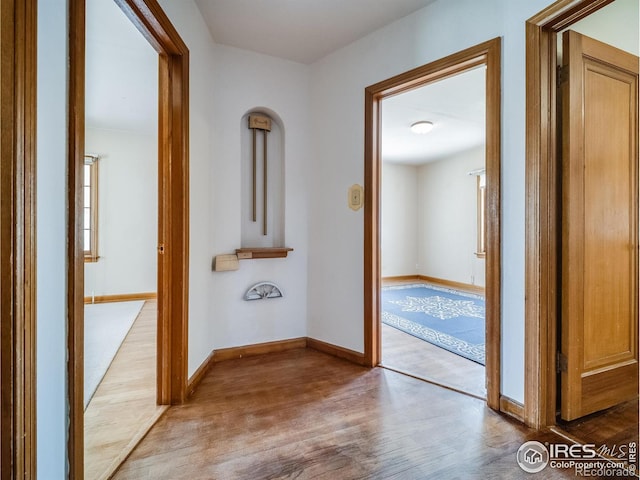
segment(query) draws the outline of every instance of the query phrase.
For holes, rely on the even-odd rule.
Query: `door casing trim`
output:
[[[2,367],[0,377],[1,404],[0,429],[0,477],[5,478],[35,479],[36,475],[36,270],[36,154],[37,28],[37,1],[1,0],[0,5],[0,61],[2,65],[2,77],[0,81],[0,113],[2,129],[0,133],[1,157],[0,198],[1,231],[0,238],[0,318],[0,363]]]
[[[383,99],[456,74],[484,64],[487,68],[486,94],[487,98],[486,113],[487,225],[486,287],[486,359],[487,403],[489,407],[498,410],[500,406],[500,274],[501,270],[500,249],[500,198],[501,124],[501,38],[496,38],[365,88],[365,159],[364,266],[364,334],[365,364],[372,367],[378,365],[381,359],[380,293],[381,281],[380,239],[380,175],[381,169],[380,146],[380,103]]]
[[[560,186],[559,182],[557,125],[556,86],[556,35],[560,31],[608,4],[614,0],[559,0],[528,20],[526,24],[526,174],[525,243],[526,258],[525,271],[525,388],[524,419],[526,424],[537,429],[555,425],[556,403],[556,353],[558,317],[558,299],[559,291],[558,274]]]

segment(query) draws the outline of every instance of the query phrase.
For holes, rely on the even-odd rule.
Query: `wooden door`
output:
[[[569,30],[563,36],[563,67],[560,71],[562,108],[562,251],[560,367],[561,373],[561,418],[572,420],[638,396],[638,80],[638,57]]]

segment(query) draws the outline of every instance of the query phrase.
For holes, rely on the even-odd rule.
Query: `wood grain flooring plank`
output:
[[[634,442],[639,445],[639,403],[638,398],[570,422],[559,420],[558,427],[577,439],[598,445],[608,444],[609,446],[627,444]]]
[[[381,368],[367,369],[310,349],[301,349],[219,363],[210,368],[189,403],[169,409],[113,477],[118,480],[163,479],[331,479],[510,478],[528,478],[515,461],[516,450],[525,440],[560,441],[554,434],[533,431],[510,419],[488,409],[483,401],[463,395]],[[574,478],[573,473],[549,470],[544,478]]]
[[[486,399],[486,388],[485,367],[481,365],[408,334],[390,326],[382,324],[382,365],[402,372],[456,389]]]
[[[108,479],[135,446],[166,408],[156,405],[156,342],[157,308],[155,300],[146,301],[84,413],[85,461],[85,480]]]

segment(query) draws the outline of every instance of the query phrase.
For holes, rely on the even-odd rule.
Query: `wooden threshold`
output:
[[[486,374],[484,366],[383,323],[381,327],[383,350],[381,365],[399,370],[440,384],[445,384],[454,388],[486,399]]]
[[[380,364],[379,367],[422,381],[434,385],[441,387],[445,389],[471,397],[482,401],[486,401],[486,397],[481,396],[457,387],[445,382],[423,375],[410,372],[405,369],[385,364]]]

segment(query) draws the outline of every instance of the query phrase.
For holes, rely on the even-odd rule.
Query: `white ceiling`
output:
[[[216,42],[309,64],[383,26],[407,15],[436,0],[195,0]],[[93,127],[152,132],[157,131],[157,86],[158,56],[112,0],[87,0],[87,44],[86,105],[87,125]],[[420,164],[481,145],[484,141],[484,72],[477,69],[383,101],[383,132],[382,153],[384,161],[412,164]],[[598,13],[616,15],[622,18],[637,18],[637,0],[618,0]],[[429,120],[435,123],[434,131],[426,135],[415,135],[409,131],[409,125],[418,120]],[[617,23],[605,21],[595,14],[591,20],[598,28]],[[637,29],[631,43],[637,47]]]
[[[429,3],[434,0],[196,0],[207,19],[217,41],[307,63]],[[158,55],[112,0],[87,0],[86,123],[88,127],[138,131],[149,133],[157,132],[158,76]],[[383,160],[404,163],[422,163],[479,145],[484,141],[484,72],[478,69],[383,101]],[[409,132],[410,124],[419,120],[429,120],[435,123],[435,129],[425,137]]]
[[[362,37],[435,1],[431,0],[196,0],[215,42],[307,64],[311,64],[330,53]]]
[[[384,162],[418,165],[450,156],[456,153],[480,146],[485,143],[485,82],[486,68],[482,66],[387,99],[382,100],[382,158]],[[410,131],[410,127],[413,123],[424,120],[434,123],[433,131],[420,135]]]
[[[158,55],[113,0],[87,0],[86,32],[86,123],[87,127],[149,132],[157,132],[158,118]]]

